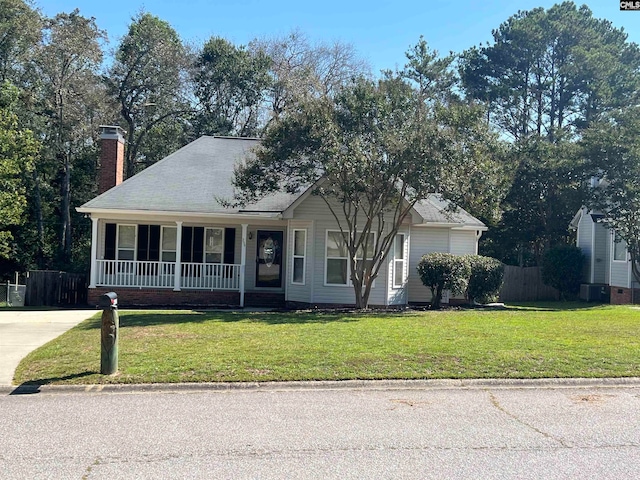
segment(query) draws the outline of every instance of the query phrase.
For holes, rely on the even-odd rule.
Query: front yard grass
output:
[[[590,306],[586,304],[549,303],[517,306],[504,310],[465,310],[356,313],[334,312],[276,312],[120,311],[119,372],[113,376],[100,376],[100,319],[98,314],[32,353],[20,363],[14,379],[16,383],[92,384],[113,383],[326,380],[363,379],[495,378],[606,377],[640,376],[640,309],[628,306]]]

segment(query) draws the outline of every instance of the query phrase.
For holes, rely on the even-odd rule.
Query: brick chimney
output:
[[[101,194],[113,187],[123,182],[124,159],[124,147],[125,143],[124,138],[125,131],[120,126],[114,126],[100,125],[100,131],[101,147],[99,177],[98,194]]]

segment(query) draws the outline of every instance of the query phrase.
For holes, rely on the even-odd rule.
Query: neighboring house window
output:
[[[405,234],[396,234],[394,245],[394,262],[393,285],[394,288],[400,288],[404,286],[405,278]]]
[[[348,250],[340,231],[332,231],[328,230],[326,240],[326,249],[325,280],[325,284],[330,285],[350,285],[350,270],[348,258]],[[368,249],[366,253],[366,259],[373,258],[373,253],[375,238],[374,232],[369,234]],[[356,261],[359,266],[363,260],[364,254],[361,248],[357,254]]]
[[[305,284],[305,273],[306,241],[306,230],[302,229],[293,229],[293,256],[292,283],[297,284]]]
[[[627,246],[625,241],[616,233],[614,234],[613,257],[613,261],[627,261]]]
[[[177,251],[177,227],[162,226],[161,258],[162,262],[175,262],[177,257],[176,255]]]
[[[224,243],[224,233],[222,228],[205,228],[205,263],[223,263]]]
[[[118,225],[117,244],[117,260],[135,260],[136,234],[136,225]]]

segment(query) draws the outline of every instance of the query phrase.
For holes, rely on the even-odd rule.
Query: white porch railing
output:
[[[176,264],[172,262],[109,260],[96,260],[96,285],[102,286],[123,287],[174,288],[175,282]],[[181,263],[180,288],[212,290],[220,289],[229,290],[240,290],[240,265],[232,264]]]
[[[216,289],[235,290],[239,290],[240,286],[240,265],[234,264],[217,264],[195,263],[182,263],[181,287],[191,289],[208,289],[212,290]]]

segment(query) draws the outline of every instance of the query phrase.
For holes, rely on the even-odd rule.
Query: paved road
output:
[[[242,479],[394,478],[419,479],[636,479],[640,473],[640,386],[525,388],[375,388],[332,389],[261,388],[256,390],[99,393],[50,393],[0,396],[0,479],[116,479],[145,478]]]
[[[11,384],[15,370],[22,358],[35,349],[55,338],[82,321],[97,313],[97,310],[85,310],[21,311],[2,310],[0,314],[0,386]]]

